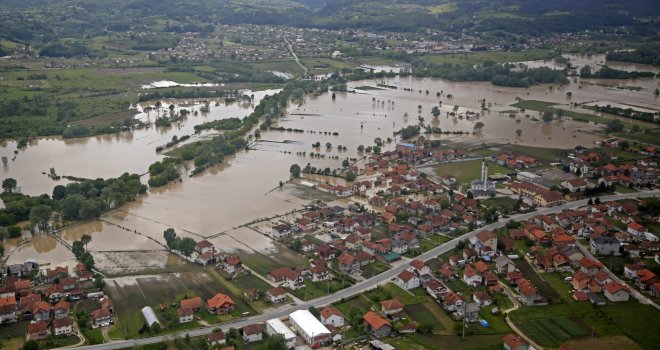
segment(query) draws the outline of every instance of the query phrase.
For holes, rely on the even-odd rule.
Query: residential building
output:
[[[330,325],[334,327],[340,328],[344,326],[344,322],[345,318],[341,312],[335,308],[331,306],[327,306],[320,311],[320,318],[322,323],[326,325]]]
[[[380,315],[372,311],[368,311],[363,317],[366,330],[373,336],[377,338],[389,336],[392,330],[392,326],[391,323]]]
[[[408,290],[416,288],[420,286],[420,279],[414,274],[408,270],[404,270],[395,278],[394,282],[402,288]]]
[[[224,315],[229,313],[233,311],[235,307],[235,303],[233,301],[230,297],[226,295],[221,293],[217,293],[216,295],[207,301],[207,309],[211,314]]]
[[[47,321],[36,321],[38,322],[33,322],[28,325],[27,330],[27,340],[39,340],[47,338],[50,334]]]
[[[592,239],[590,243],[590,249],[593,254],[607,256],[612,255],[617,256],[621,254],[620,249],[621,245],[619,240],[615,237],[601,236]]]
[[[244,343],[250,343],[254,342],[261,341],[263,336],[262,326],[259,324],[249,324],[251,325],[247,325],[242,328],[243,338]]]
[[[275,288],[271,288],[266,291],[266,295],[272,304],[273,303],[278,303],[283,302],[287,300],[287,292],[281,287],[273,287]]]
[[[61,318],[53,320],[53,334],[56,336],[67,335],[73,333],[74,327],[74,320],[70,317],[64,317],[66,318]]]
[[[523,339],[516,335],[512,333],[508,333],[503,339],[503,346],[505,350],[528,350],[530,345],[526,343]]]
[[[177,309],[178,322],[181,324],[184,323],[192,322],[194,319],[194,313],[192,309],[188,308],[181,308],[181,307]]]

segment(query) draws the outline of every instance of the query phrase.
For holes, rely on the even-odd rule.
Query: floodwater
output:
[[[75,258],[71,252],[50,235],[44,234],[37,234],[30,241],[11,250],[7,249],[5,253],[7,257],[6,265],[9,265],[18,263],[22,263],[29,259],[36,259],[39,264],[49,264],[52,266],[68,266],[71,270],[76,264]]]
[[[7,141],[0,150],[0,156],[8,156],[9,162],[0,169],[0,178],[12,177],[16,179],[23,193],[34,195],[45,193],[51,194],[54,186],[68,183],[64,178],[58,181],[51,180],[46,174],[52,166],[59,176],[65,175],[88,178],[106,178],[119,176],[125,172],[142,174],[148,171],[148,166],[165,156],[156,152],[156,147],[167,144],[175,136],[194,135],[188,142],[195,140],[202,136],[194,134],[194,126],[212,120],[247,116],[265,95],[274,93],[279,90],[254,91],[255,98],[254,105],[237,102],[229,104],[213,100],[208,113],[199,112],[196,116],[192,113],[184,119],[167,128],[156,128],[153,124],[146,128],[118,133],[71,139],[63,139],[59,137],[40,138],[31,143],[27,148],[16,151],[16,141]],[[162,101],[163,107],[171,103],[181,103],[174,111],[184,108],[190,111],[198,111],[202,105],[201,101]],[[136,117],[146,122],[154,122],[159,115],[158,111],[140,113]],[[168,109],[164,107],[159,113],[169,113]]]
[[[303,129],[303,133],[271,130],[262,132],[260,141],[252,144],[251,149],[227,158],[223,164],[191,178],[186,171],[181,181],[150,190],[147,194],[96,221],[79,225],[61,232],[62,238],[70,242],[85,234],[92,235],[91,251],[128,250],[162,250],[163,230],[173,226],[179,235],[199,240],[206,238],[224,250],[252,250],[268,252],[274,249],[271,241],[244,224],[298,210],[311,199],[292,185],[279,186],[280,181],[288,181],[290,164],[338,168],[344,158],[359,158],[365,155],[357,152],[357,145],[372,146],[375,138],[392,139],[383,149],[392,149],[398,140],[392,133],[405,126],[417,124],[420,115],[425,123],[445,130],[470,132],[465,136],[433,134],[432,138],[469,144],[494,143],[514,143],[544,147],[571,148],[579,144],[588,146],[601,138],[584,132],[594,130],[599,126],[566,120],[544,123],[531,120],[540,117],[537,112],[527,111],[529,118],[508,105],[516,102],[516,98],[550,101],[567,107],[569,102],[581,103],[602,100],[654,109],[658,101],[649,88],[657,85],[658,79],[643,79],[607,83],[645,86],[645,90],[635,91],[604,86],[597,81],[576,80],[565,86],[536,86],[525,89],[497,87],[487,83],[461,83],[429,78],[397,77],[376,81],[372,80],[351,82],[348,89],[356,92],[337,93],[334,101],[330,93],[319,96],[308,96],[302,105],[290,104],[287,116],[277,121],[277,127]],[[178,127],[162,130],[148,129],[108,136],[73,140],[43,139],[19,153],[17,159],[3,170],[3,176],[14,176],[28,193],[50,193],[55,182],[40,174],[52,166],[61,174],[89,177],[116,176],[126,171],[144,173],[152,162],[161,158],[154,148],[169,141],[173,135],[192,134],[193,126],[207,120],[247,115],[253,108],[236,104],[216,107],[212,105],[209,115],[190,116]],[[65,261],[72,256],[57,243],[50,253],[38,256],[38,261]],[[37,251],[26,248],[10,258],[14,262],[34,255]],[[376,87],[380,82],[400,88],[396,89],[356,90],[361,86]],[[440,105],[441,115],[435,120],[430,113],[432,107]],[[475,122],[484,122],[483,131],[473,134]],[[0,152],[12,152],[15,147],[10,144]],[[480,111],[483,98],[489,111]],[[310,152],[321,154],[324,158],[310,157]],[[458,106],[457,117],[448,116]],[[330,178],[334,182],[344,184],[342,179]],[[311,146],[317,141],[322,144],[317,149]],[[515,129],[522,130],[521,137],[516,136]],[[567,98],[566,91],[572,91],[572,98]],[[479,118],[466,112],[480,113]],[[327,180],[317,176],[310,180]],[[346,150],[339,150],[339,145],[346,146]],[[266,93],[256,94],[260,99]]]
[[[562,56],[570,60],[572,66],[577,67],[577,70],[586,65],[592,66],[592,71],[596,70],[600,67],[605,65],[611,68],[630,72],[635,71],[646,71],[656,73],[660,73],[660,67],[644,64],[613,61],[607,61],[605,54],[589,55],[563,54]],[[534,61],[515,62],[524,64],[530,68],[549,67],[549,68],[562,70],[566,67],[564,64],[558,63],[553,60],[536,60]]]

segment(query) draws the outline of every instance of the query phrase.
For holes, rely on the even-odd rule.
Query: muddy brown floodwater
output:
[[[429,124],[444,130],[470,132],[464,136],[433,135],[432,137],[466,144],[497,143],[513,143],[544,147],[571,148],[579,144],[590,146],[601,137],[587,132],[598,129],[596,125],[563,120],[547,124],[533,121],[509,106],[518,98],[548,101],[564,105],[602,100],[654,109],[658,101],[652,92],[658,84],[658,79],[641,79],[625,81],[608,81],[606,86],[595,80],[584,81],[576,80],[565,86],[534,86],[526,89],[498,87],[487,83],[452,82],[433,78],[397,77],[388,79],[351,82],[348,88],[356,93],[338,93],[334,102],[329,94],[310,96],[300,105],[290,105],[287,116],[277,121],[278,126],[305,130],[301,133],[271,130],[261,133],[261,140],[251,145],[251,149],[226,158],[225,163],[192,178],[185,173],[181,181],[158,188],[96,221],[79,225],[61,232],[61,237],[70,242],[86,233],[92,235],[91,251],[130,250],[163,250],[162,232],[169,227],[175,228],[178,234],[199,240],[207,238],[225,250],[255,250],[265,252],[273,249],[272,242],[261,234],[242,226],[254,220],[271,217],[299,209],[311,199],[292,185],[278,186],[280,181],[288,181],[290,164],[338,168],[345,157],[358,158],[357,145],[373,145],[375,138],[392,138],[393,142],[385,145],[385,150],[393,148],[398,139],[392,133],[407,125],[417,125],[419,115]],[[67,141],[55,139],[43,140],[19,153],[17,160],[3,170],[3,176],[15,176],[29,193],[50,193],[55,183],[39,173],[53,166],[61,174],[90,177],[119,175],[125,171],[145,172],[149,164],[162,156],[155,154],[155,147],[168,141],[174,135],[190,134],[193,126],[211,118],[207,117],[189,118],[184,124],[185,132],[173,128],[163,133],[153,130],[141,130],[126,134]],[[69,259],[69,252],[44,254],[27,247],[11,257],[12,262],[34,256],[40,261]],[[219,107],[215,118],[247,115],[252,107],[235,106]],[[441,116],[435,120],[429,111],[441,101]],[[611,85],[642,86],[642,91],[618,89]],[[471,134],[477,121],[486,124],[480,133]],[[375,89],[378,83],[397,86],[398,89]],[[467,118],[467,111],[480,112],[479,118]],[[489,111],[481,112],[481,99],[486,100]],[[309,152],[325,155],[325,159],[310,158]],[[447,116],[458,105],[458,118]],[[11,143],[1,151],[11,153],[15,147]],[[527,111],[530,116],[540,119],[537,112]],[[60,252],[60,245],[56,244],[51,252]],[[312,149],[312,143],[321,142],[321,147]],[[515,129],[522,129],[521,137],[516,136]],[[337,150],[339,145],[346,146],[346,151]],[[365,85],[372,89],[357,89]],[[572,91],[570,100],[565,94]]]
[[[153,125],[147,128],[113,134],[71,139],[63,139],[59,137],[40,138],[31,143],[28,147],[15,153],[17,143],[13,141],[6,142],[0,149],[0,155],[10,158],[8,164],[0,167],[0,178],[12,177],[16,179],[23,193],[34,195],[45,193],[51,194],[54,186],[68,183],[65,179],[54,181],[44,174],[52,167],[60,175],[69,175],[87,178],[103,178],[116,177],[125,172],[142,174],[146,172],[150,164],[163,158],[163,155],[156,152],[156,147],[167,144],[174,136],[194,135],[194,125],[213,120],[247,116],[266,94],[273,94],[279,90],[254,91],[255,104],[247,104],[236,102],[228,104],[218,101],[219,105],[215,106],[216,100],[212,100],[209,113],[198,112],[196,117],[193,113],[179,123],[175,123],[169,128],[157,128]],[[162,101],[163,106],[167,106],[171,103],[182,104],[175,109],[185,108],[191,111],[198,111],[202,105],[200,101]],[[146,113],[140,113],[136,117],[146,122],[153,122],[160,115],[156,110]],[[191,141],[195,140],[198,136],[192,136]],[[164,107],[161,112],[165,111],[170,112]]]

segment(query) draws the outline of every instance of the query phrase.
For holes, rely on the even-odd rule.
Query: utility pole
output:
[[[464,310],[462,326],[462,339],[465,340],[465,332],[466,322],[465,324],[466,318],[467,304],[468,303],[464,302],[464,307],[463,305]]]

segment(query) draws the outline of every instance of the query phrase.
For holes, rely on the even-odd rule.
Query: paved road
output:
[[[402,264],[371,278],[358,283],[350,287],[332,294],[299,305],[279,309],[229,323],[172,334],[134,340],[126,340],[103,344],[81,347],[76,349],[95,350],[105,350],[118,349],[161,342],[176,337],[184,337],[188,335],[192,337],[206,335],[212,332],[213,328],[221,328],[225,331],[230,328],[239,328],[249,324],[265,322],[270,319],[284,317],[296,310],[307,309],[311,306],[322,307],[353,296],[387,283],[407,267],[407,264]],[[532,218],[537,215],[557,213],[565,209],[573,209],[587,204],[587,199],[563,204],[559,206],[548,208],[543,208],[534,212],[516,215],[498,222],[490,224],[451,240],[417,257],[421,260],[426,261],[453,250],[459,241],[471,238],[483,230],[495,230],[507,224],[510,220],[522,221]],[[617,200],[644,197],[655,197],[660,195],[660,190],[648,191],[600,197],[602,201]]]
[[[291,43],[290,43],[286,37],[285,36],[284,40],[288,46],[288,48],[290,52],[294,58],[296,63],[305,71],[304,75],[305,77],[308,73],[308,68],[302,64],[298,57],[293,50]]]

